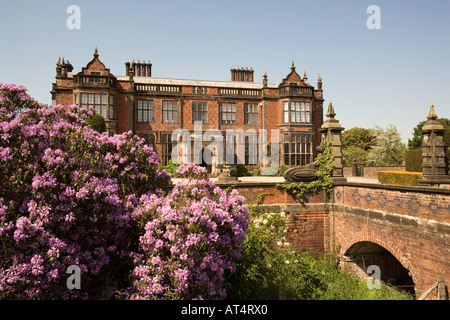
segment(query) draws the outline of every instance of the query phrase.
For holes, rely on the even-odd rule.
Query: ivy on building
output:
[[[318,167],[318,169],[315,174],[317,178],[310,182],[303,182],[281,183],[277,184],[276,187],[294,195],[300,203],[304,203],[306,200],[306,194],[313,194],[320,190],[322,190],[328,193],[331,192],[333,183],[332,174],[335,167],[334,164],[334,158],[332,154],[331,147],[331,143],[326,139],[322,144],[323,151],[316,156],[316,160]]]

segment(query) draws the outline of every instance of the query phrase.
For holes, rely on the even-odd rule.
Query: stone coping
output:
[[[371,183],[367,180],[362,182],[348,181],[338,181],[334,183],[334,186],[349,186],[389,190],[413,192],[440,194],[450,195],[450,189],[446,188],[442,188],[422,186],[414,186],[394,185],[375,183]],[[218,186],[222,187],[226,186],[247,187],[275,187],[276,184],[281,183],[288,183],[283,177],[238,177],[239,181],[225,182],[218,182],[216,177],[210,179]],[[181,179],[173,179],[174,184]]]

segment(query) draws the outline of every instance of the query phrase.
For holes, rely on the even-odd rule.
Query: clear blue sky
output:
[[[289,73],[292,59],[301,76],[305,70],[311,83],[316,87],[317,73],[321,72],[326,107],[331,99],[341,125],[348,129],[356,126],[368,128],[393,124],[400,130],[404,142],[411,137],[412,128],[426,118],[430,105],[434,104],[439,117],[450,118],[450,0],[411,1],[401,0],[366,0],[224,1],[171,1],[78,1],[2,1],[0,7],[1,46],[0,51],[0,82],[21,84],[27,87],[31,95],[41,102],[51,104],[50,89],[55,77],[55,65],[58,56],[70,60],[76,73],[90,61],[96,44],[102,61],[117,76],[125,74],[124,63],[132,59],[150,60],[153,65],[152,72],[154,77],[212,80],[230,80],[230,66],[247,66],[255,69],[255,82],[262,82],[263,69],[267,69],[269,82],[279,82]],[[78,5],[81,10],[81,30],[69,30],[65,23],[70,15],[66,11],[69,5]],[[366,11],[371,4],[380,6],[381,30],[369,30],[365,24],[370,15]]]

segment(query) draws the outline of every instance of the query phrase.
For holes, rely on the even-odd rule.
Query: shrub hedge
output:
[[[405,157],[405,170],[409,172],[422,172],[423,157],[422,156],[422,149],[416,149],[414,150],[406,150]]]
[[[102,133],[106,131],[106,124],[104,119],[103,116],[97,113],[94,114],[86,118],[85,120],[92,129],[100,133]]]
[[[247,167],[242,164],[236,164],[230,166],[230,176],[235,177],[251,176],[250,175],[250,174],[247,168]]]
[[[378,171],[378,179],[380,183],[385,184],[402,185],[415,186],[419,186],[418,180],[422,174],[422,172],[417,172],[397,171]]]

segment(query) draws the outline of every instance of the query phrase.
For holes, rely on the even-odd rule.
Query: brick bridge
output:
[[[354,183],[343,181],[335,183],[332,193],[328,195],[322,192],[309,196],[306,204],[301,204],[289,194],[276,188],[275,183],[265,182],[238,182],[233,186],[252,203],[256,203],[257,196],[263,194],[263,199],[260,205],[266,210],[288,213],[287,221],[289,240],[298,250],[312,250],[315,256],[324,257],[330,253],[335,253],[342,268],[353,273],[366,274],[368,265],[380,266],[381,280],[406,289],[418,297],[435,283],[437,274],[444,274],[445,285],[450,284],[450,189],[423,187]],[[437,290],[433,290],[426,299],[437,299]]]

